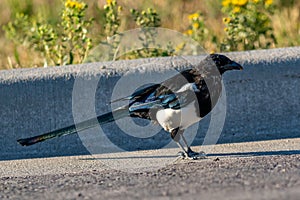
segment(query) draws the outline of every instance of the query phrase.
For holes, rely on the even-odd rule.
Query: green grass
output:
[[[206,27],[216,35],[220,42],[224,37],[224,25],[222,21],[224,15],[221,11],[221,0],[166,0],[141,1],[119,0],[117,3],[123,7],[120,31],[136,28],[136,26],[129,10],[133,8],[139,10],[151,7],[155,9],[161,18],[161,26],[165,28],[169,28],[183,33],[187,28],[189,24],[188,15],[199,11],[204,14],[205,23]],[[300,1],[296,0],[274,0],[276,7],[275,14],[271,17],[275,35],[278,43],[274,47],[300,46]],[[13,19],[15,13],[20,12],[33,16],[41,15],[48,19],[48,23],[53,24],[57,24],[62,6],[62,0],[26,0],[22,1],[16,0],[3,0],[0,6],[0,11],[1,15],[0,22],[1,26],[6,24]],[[12,41],[8,40],[5,36],[4,31],[0,28],[0,44],[2,48],[0,50],[0,69],[5,69],[25,67],[38,67],[42,66],[43,61],[38,54],[20,46],[15,46]],[[94,41],[99,42],[104,39],[104,30],[103,26],[105,21],[103,7],[105,0],[84,0],[89,5],[88,12],[88,17],[96,18],[91,31]],[[210,41],[206,41],[205,45],[208,52],[213,51],[218,52],[221,47]]]

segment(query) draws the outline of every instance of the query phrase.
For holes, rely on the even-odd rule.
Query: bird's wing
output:
[[[141,98],[139,98],[144,100],[142,101],[137,101],[131,102],[129,109],[130,112],[136,112],[140,110],[143,111],[153,108],[162,108],[167,109],[165,108],[179,109],[192,102],[198,99],[196,98],[198,97],[195,96],[201,92],[198,87],[195,83],[185,83],[187,84],[181,86],[177,91],[172,91],[171,89],[164,87],[166,86],[161,85],[155,90],[146,97]]]
[[[148,84],[139,88],[133,93],[131,95],[114,100],[109,103],[114,103],[119,101],[130,100],[131,102],[129,105],[129,107],[132,103],[132,102],[139,101],[143,100],[143,98],[144,98],[151,94],[156,88],[160,86],[160,84]]]
[[[196,94],[200,92],[200,90],[196,89],[196,91],[192,85],[190,86],[192,87],[187,87],[185,86],[184,90],[181,91],[175,94],[175,93],[164,94],[159,96],[155,98],[150,97],[150,100],[149,98],[144,102],[134,102],[129,108],[129,112],[135,112],[148,110],[152,108],[160,108],[164,109],[168,108],[175,109],[180,109],[180,108],[185,106],[194,101],[197,100],[196,95]]]
[[[203,83],[200,72],[195,69],[187,69],[167,80],[162,83],[161,86],[156,89],[156,97],[162,100],[162,104],[164,108],[180,109],[182,107],[196,100],[195,98],[195,94],[199,94],[201,89],[203,85]]]
[[[190,103],[196,100],[194,95],[200,92],[201,85],[199,81],[201,76],[197,70],[192,69],[188,69],[159,84],[152,84],[144,86],[138,89],[132,94],[126,97],[115,100],[114,102],[122,100],[129,100],[129,112],[133,113],[142,112],[146,112],[152,108],[166,108],[179,109]]]

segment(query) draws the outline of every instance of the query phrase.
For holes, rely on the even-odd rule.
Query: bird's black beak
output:
[[[243,67],[241,65],[234,61],[231,62],[223,67],[225,68],[223,69],[228,70],[243,70]]]

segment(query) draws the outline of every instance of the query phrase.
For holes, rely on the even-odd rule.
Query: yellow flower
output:
[[[224,31],[227,32],[230,30],[226,27],[225,29],[224,27]]]
[[[106,0],[106,1],[108,5],[112,4],[112,1],[114,0]]]
[[[198,29],[199,27],[199,23],[193,23],[192,25],[194,29]]]
[[[77,3],[75,7],[80,10],[84,7],[84,4],[82,3],[78,3],[78,5]]]
[[[223,17],[223,22],[226,24],[230,23],[231,19],[228,17],[224,18]]]
[[[260,0],[251,0],[256,4],[257,2],[258,4]]]
[[[233,9],[233,13],[239,13],[241,11],[241,7],[237,6],[236,5]]]
[[[179,44],[175,47],[175,51],[178,52],[184,49],[186,44],[183,42]]]
[[[193,34],[193,30],[190,29],[186,31],[187,35],[192,35]]]
[[[267,6],[271,6],[269,5],[273,4],[273,0],[265,0],[265,5]]]
[[[231,0],[223,0],[222,3],[223,8],[224,7],[228,7],[231,3]]]
[[[232,4],[235,6],[243,6],[247,4],[248,2],[248,0],[232,0]]]
[[[84,8],[86,4],[85,3],[81,3],[76,1],[68,0],[67,2],[66,0],[65,7],[70,8],[75,8],[80,10]]]
[[[120,13],[123,9],[123,7],[122,6],[118,6],[118,12]]]
[[[196,20],[200,17],[199,13],[195,13],[193,14],[192,14],[188,16],[189,20]]]
[[[73,2],[69,0],[67,2],[66,0],[65,7],[67,7],[72,8],[73,6]]]

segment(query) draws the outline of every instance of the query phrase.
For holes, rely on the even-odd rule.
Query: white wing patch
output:
[[[198,92],[200,91],[197,87],[195,83],[188,83],[184,85],[180,88],[180,89],[175,92],[178,93],[184,92],[189,90],[191,91]]]
[[[184,92],[188,90],[192,90],[193,89],[193,85],[192,87],[193,83],[188,83],[184,85],[183,85],[180,89],[175,92],[178,93]]]

